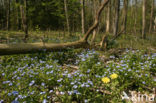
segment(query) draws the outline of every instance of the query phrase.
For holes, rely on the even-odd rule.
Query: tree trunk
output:
[[[154,9],[154,0],[152,0],[151,7],[151,11],[150,22],[149,33],[151,33],[153,25],[154,17],[153,19]]]
[[[21,30],[21,20],[20,11],[20,7],[18,5],[17,10],[17,25],[18,23],[17,27],[18,25],[18,30]]]
[[[120,0],[115,0],[116,4],[115,5],[116,7],[115,8],[116,12],[115,10],[116,14],[115,12],[115,17],[114,30],[114,34],[116,37],[118,30],[118,26],[119,18],[120,4]]]
[[[94,13],[92,14],[96,14],[97,12],[97,0],[93,0],[93,5]],[[93,44],[94,41],[97,33],[97,29],[94,29],[93,31],[93,35],[91,40],[91,44]],[[96,18],[96,15],[93,16],[95,21]]]
[[[25,39],[29,38],[28,37],[28,21],[27,16],[28,18],[28,13],[27,0],[24,0],[25,10]]]
[[[108,49],[107,48],[107,42],[108,42],[107,38],[107,34],[104,34],[102,38],[102,41],[100,43],[100,48],[104,50]]]
[[[124,15],[123,18],[123,26],[122,30],[123,30],[125,34],[126,32],[127,20],[127,15],[128,3],[129,1],[128,0],[124,0],[124,4],[123,15]]]
[[[111,2],[109,2],[107,9],[107,14],[106,27],[106,33],[109,33],[110,31],[110,14],[111,6]]]
[[[4,23],[3,17],[4,19],[4,15],[3,11],[4,13],[4,8],[3,1],[1,0],[0,1],[1,6],[0,4],[1,8],[1,12],[0,19],[0,26],[1,24],[0,29],[3,29],[4,28],[4,24],[3,21]]]
[[[38,52],[42,50],[40,49],[46,49],[46,51],[53,51],[66,50],[68,48],[78,48],[85,47],[85,48],[89,45],[87,41],[89,36],[92,32],[95,28],[96,29],[99,23],[100,16],[102,11],[109,1],[110,0],[104,0],[104,1],[100,7],[96,15],[96,18],[93,25],[90,27],[82,39],[78,41],[74,42],[66,43],[54,44],[48,43],[50,44],[44,43],[31,43],[27,44],[29,43],[19,44],[0,44],[0,55],[5,55],[16,54],[31,53]]]
[[[68,0],[64,0],[64,6],[66,19],[67,29],[69,37],[71,35],[70,30],[69,19],[68,14],[67,1]]]
[[[82,4],[81,11],[81,17],[82,29],[82,34],[85,34],[85,0],[81,0],[81,6]]]
[[[7,29],[9,32],[10,26],[10,0],[7,0]]]
[[[64,43],[58,44],[54,44],[38,43],[32,43],[16,44],[0,44],[0,55],[8,55],[13,54],[17,54],[21,53],[19,54],[31,53],[40,52],[44,50],[48,51],[46,52],[51,51],[56,51],[65,50],[70,47],[71,49],[72,47],[75,48],[86,47],[87,45],[87,43],[83,41],[76,41],[78,42]]]
[[[154,23],[154,33],[156,30],[156,18],[155,16]]]
[[[146,0],[143,0],[142,11],[142,38],[145,39],[146,37],[145,28],[146,30]]]
[[[135,14],[134,23],[134,31],[136,36],[137,31],[136,27],[137,29],[137,8],[138,10],[137,5],[137,0],[135,0],[135,11],[134,16]]]
[[[24,0],[24,7],[22,4],[20,7],[21,15],[22,21],[23,29],[25,33],[25,37],[24,40],[26,43],[26,41],[28,37],[28,31],[27,18],[27,11],[28,13],[27,8],[28,10],[27,5],[27,0]]]

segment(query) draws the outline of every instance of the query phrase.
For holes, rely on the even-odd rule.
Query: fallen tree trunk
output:
[[[52,43],[31,43],[15,44],[0,44],[0,55],[4,55],[19,54],[29,53],[33,53],[41,51],[43,51],[43,49],[46,49],[46,51],[55,51],[66,50],[68,48],[80,48],[89,46],[88,39],[93,30],[96,29],[99,23],[99,19],[102,11],[109,1],[110,0],[104,0],[104,1],[99,8],[99,9],[96,15],[96,18],[93,25],[89,28],[87,32],[81,40],[73,42],[65,43],[54,44]]]
[[[0,44],[0,55],[4,55],[19,54],[32,53],[44,51],[48,52],[51,51],[56,51],[67,50],[69,48],[88,48],[86,47],[90,45],[86,42],[82,41],[75,41],[77,42],[63,43],[56,44],[52,43],[41,43],[43,42],[37,43],[30,43],[14,44]]]

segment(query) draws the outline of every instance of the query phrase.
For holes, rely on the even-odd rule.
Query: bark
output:
[[[118,29],[119,17],[120,5],[120,0],[116,0],[115,2],[117,3],[115,4],[116,8],[115,11],[116,9],[115,17],[114,30],[114,35],[117,35]]]
[[[20,7],[18,5],[17,10],[17,18],[18,30],[21,30],[21,26],[22,28],[21,23],[20,11]]]
[[[9,32],[10,26],[10,0],[7,0],[7,29]]]
[[[0,23],[0,29],[3,29],[4,27],[3,19],[4,17],[3,18],[4,14],[3,11],[4,13],[4,7],[3,2],[4,1],[0,0],[1,11],[0,12],[1,12],[0,19],[1,20]]]
[[[105,34],[104,36],[103,34],[102,41],[100,43],[100,48],[106,50],[107,46],[107,42],[108,42],[107,38],[107,34]]]
[[[106,27],[106,32],[109,33],[110,31],[110,13],[111,7],[111,3],[109,2],[107,9],[107,14]]]
[[[15,44],[0,44],[0,55],[4,55],[17,54],[31,53],[40,52],[44,50],[48,51],[46,52],[51,51],[56,51],[65,50],[70,47],[71,49],[72,47],[75,48],[86,47],[87,45],[87,43],[83,41],[76,41],[78,42],[64,43],[58,44],[54,44],[38,43],[31,43]]]
[[[146,26],[146,0],[143,0],[142,11],[142,38],[144,38],[145,40],[146,36],[145,32]]]
[[[85,0],[81,0],[82,7],[81,8],[81,17],[82,29],[82,34],[85,34]]]
[[[64,6],[66,19],[66,23],[67,27],[68,35],[72,35],[70,33],[70,27],[69,22],[68,11],[67,4],[67,0],[64,0]]]
[[[24,0],[24,7],[22,4],[20,7],[21,15],[22,21],[23,29],[25,33],[25,37],[24,40],[26,43],[26,39],[28,38],[28,30],[27,17],[27,11],[28,13],[27,8],[27,0]]]
[[[28,21],[27,16],[28,18],[28,13],[27,0],[24,1],[25,9],[25,39],[29,38],[28,37]]]
[[[97,12],[97,0],[93,0],[93,5],[94,13],[92,14],[96,14]],[[97,33],[97,29],[94,29],[93,31],[93,35],[91,40],[91,44],[93,44],[94,41]],[[96,18],[96,15],[93,16],[95,21]]]
[[[153,25],[154,17],[153,19],[154,9],[154,0],[152,0],[151,7],[151,11],[150,22],[149,33],[151,33]]]
[[[155,16],[154,23],[154,31],[156,31],[156,18]]]
[[[92,25],[82,39],[78,41],[67,43],[54,44],[48,43],[32,43],[16,44],[0,44],[0,55],[6,55],[17,54],[30,53],[39,52],[44,49],[46,49],[46,51],[55,51],[66,50],[68,48],[80,48],[89,46],[88,42],[87,41],[87,40],[89,36],[92,32],[97,27],[99,23],[99,19],[102,11],[109,1],[110,0],[104,0],[104,1],[100,7],[96,15],[96,18],[93,25]]]
[[[135,11],[134,16],[135,14],[134,25],[134,29],[135,35],[137,32],[136,28],[137,24],[137,8],[138,10],[137,3],[138,3],[137,0],[135,0]]]
[[[88,41],[87,40],[90,35],[90,33],[92,33],[94,29],[96,29],[99,24],[99,22],[100,16],[104,8],[110,0],[104,0],[104,1],[99,8],[96,15],[96,18],[93,25],[90,27],[83,38],[84,41]]]
[[[124,5],[123,16],[124,14],[123,19],[123,28],[121,28],[125,31],[123,32],[126,33],[127,19],[127,15],[128,3],[129,1],[128,0],[124,0]]]

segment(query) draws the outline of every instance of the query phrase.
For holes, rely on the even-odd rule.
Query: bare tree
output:
[[[154,31],[156,31],[156,18],[155,16],[154,23]]]
[[[146,28],[146,0],[143,0],[142,9],[142,38],[144,38],[145,40],[146,36],[145,30]]]
[[[7,29],[9,32],[10,26],[10,0],[7,0]]]
[[[82,29],[82,34],[85,34],[85,0],[81,0],[81,6],[82,4],[81,11],[81,17]]]
[[[120,0],[115,0],[115,17],[114,30],[114,34],[116,37],[118,30],[119,17],[120,5]]]
[[[109,2],[107,8],[107,13],[106,26],[106,32],[109,33],[110,31],[110,16],[111,6],[111,2]]]
[[[97,12],[97,7],[99,3],[97,0],[93,0],[93,10],[94,10],[93,14],[96,14]],[[93,35],[91,40],[91,44],[93,44],[94,41],[97,33],[97,29],[94,29],[93,31]],[[96,15],[94,15],[94,21],[96,19]]]
[[[138,0],[135,0],[135,9],[134,16],[135,14],[134,21],[134,29],[135,35],[137,32],[136,28],[137,24],[137,12],[138,6],[137,8]]]
[[[69,19],[68,14],[67,1],[68,0],[64,0],[64,7],[65,11],[66,21],[68,33],[68,35],[71,35],[70,30]]]
[[[151,13],[150,20],[149,33],[151,33],[153,25],[154,17],[153,18],[154,10],[154,0],[152,0],[151,7]]]
[[[21,15],[22,21],[23,29],[25,33],[25,37],[24,39],[25,43],[28,37],[28,28],[27,17],[28,13],[27,15],[28,11],[27,8],[28,10],[27,5],[27,0],[24,0],[24,7],[22,4],[20,7]]]
[[[124,4],[123,15],[124,15],[123,18],[123,28],[122,28],[125,34],[126,32],[127,20],[127,16],[128,4],[129,0],[124,0]]]
[[[3,29],[4,27],[4,18],[3,20],[4,16],[4,4],[3,0],[0,0],[1,12],[0,18],[1,22],[0,20],[1,25],[0,23],[0,28]]]

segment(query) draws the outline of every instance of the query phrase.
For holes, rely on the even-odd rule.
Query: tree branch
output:
[[[89,36],[93,31],[95,29],[96,29],[99,23],[99,20],[101,13],[106,5],[107,5],[110,0],[104,0],[104,1],[99,8],[98,13],[97,11],[96,17],[94,23],[88,30],[85,35],[83,39],[85,41],[87,41]]]

